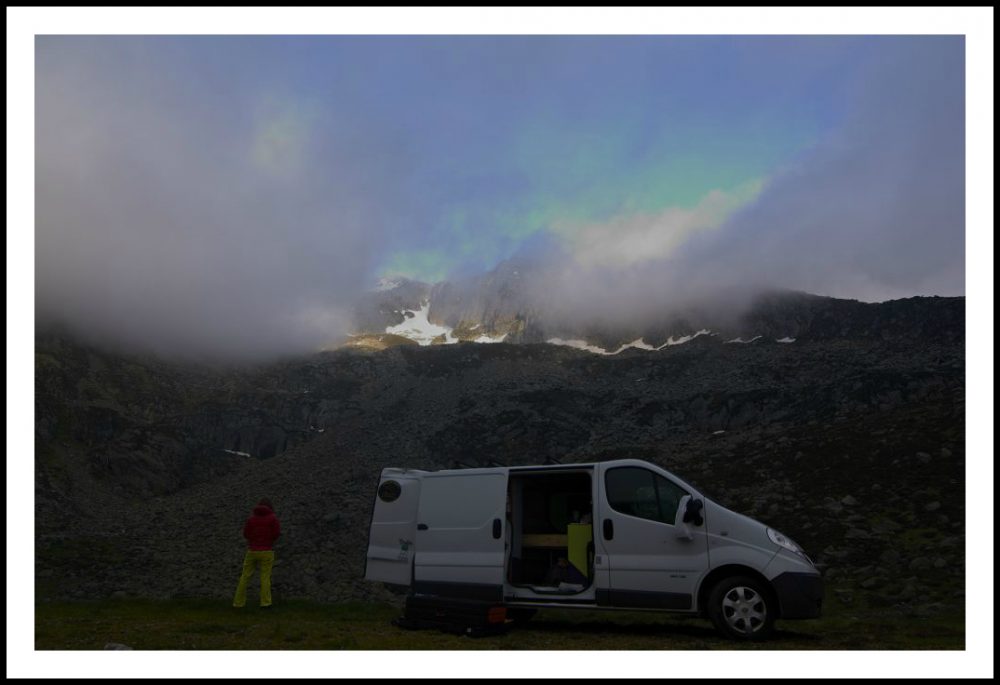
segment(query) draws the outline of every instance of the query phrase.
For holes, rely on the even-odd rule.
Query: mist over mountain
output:
[[[719,288],[692,299],[674,301],[654,291],[612,316],[601,310],[600,297],[594,307],[569,307],[546,296],[539,285],[551,276],[542,263],[510,258],[482,276],[430,284],[401,278],[384,281],[379,289],[366,293],[355,305],[353,321],[356,333],[350,344],[355,346],[405,344],[419,337],[422,344],[446,344],[461,341],[524,343],[575,341],[610,353],[630,344],[643,348],[657,348],[699,335],[709,335],[722,342],[744,343],[757,340],[806,340],[908,337],[931,337],[947,340],[957,340],[964,332],[964,308],[955,304],[963,298],[910,298],[880,303],[866,303],[787,290]],[[451,331],[420,337],[419,327],[408,337],[405,322],[414,318]],[[378,337],[388,331],[397,331],[390,341]]]

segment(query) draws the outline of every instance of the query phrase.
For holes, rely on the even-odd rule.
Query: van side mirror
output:
[[[705,522],[701,513],[704,506],[702,501],[689,498],[684,509],[685,513],[682,519],[684,523],[690,523],[696,526],[700,526]]]

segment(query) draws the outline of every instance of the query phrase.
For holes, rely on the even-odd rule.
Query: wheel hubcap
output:
[[[762,596],[751,588],[744,586],[738,586],[731,589],[724,597],[722,603],[723,615],[728,625],[736,631],[747,634],[752,634],[758,631],[763,627],[766,617],[766,605]]]

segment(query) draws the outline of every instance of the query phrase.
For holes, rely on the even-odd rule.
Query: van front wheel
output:
[[[717,629],[726,636],[736,640],[753,641],[768,639],[773,631],[776,607],[769,592],[759,580],[745,576],[734,576],[722,580],[714,586],[709,595],[707,611],[709,617]]]

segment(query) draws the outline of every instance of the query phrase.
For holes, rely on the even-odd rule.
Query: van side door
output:
[[[598,589],[598,604],[623,607],[693,610],[695,606],[694,595],[697,583],[708,567],[708,548],[704,525],[687,527],[680,531],[676,525],[678,509],[685,495],[695,495],[663,474],[642,466],[601,464],[596,532],[607,570],[607,587]]]
[[[462,598],[502,601],[505,556],[507,468],[492,469],[477,469],[473,472],[445,471],[428,474],[423,477],[417,520],[414,592]]]

